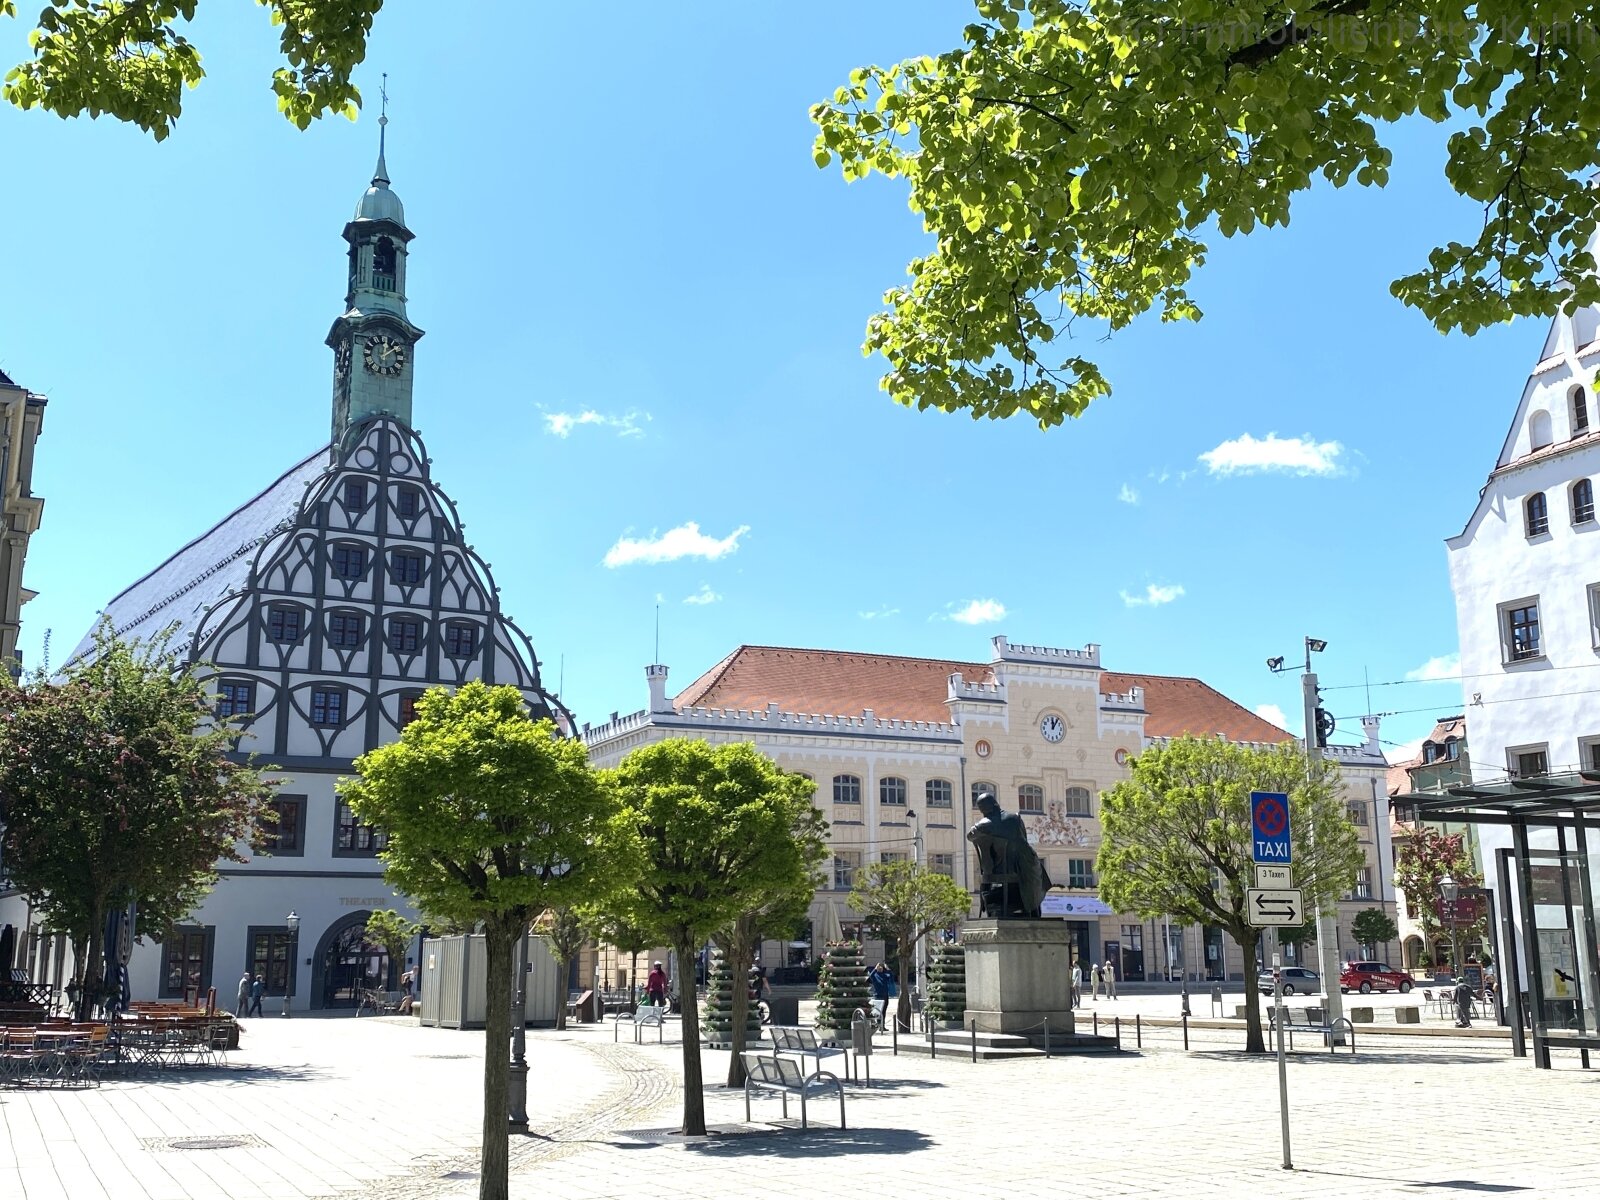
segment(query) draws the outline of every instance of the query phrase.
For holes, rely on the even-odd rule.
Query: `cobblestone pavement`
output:
[[[1325,1197],[1594,1196],[1600,1176],[1600,1076],[1579,1069],[1575,1055],[1557,1056],[1558,1071],[1537,1072],[1498,1043],[1439,1037],[1372,1040],[1354,1058],[1305,1047],[1289,1061],[1294,1174],[1281,1170],[1275,1062],[1238,1054],[1235,1034],[1211,1030],[1186,1054],[1169,1035],[1151,1040],[1142,1053],[973,1064],[959,1057],[873,1056],[873,1084],[847,1087],[849,1129],[837,1130],[837,1101],[814,1100],[811,1131],[776,1126],[778,1099],[757,1097],[753,1126],[745,1126],[743,1093],[707,1088],[707,1116],[726,1136],[690,1141],[668,1134],[681,1117],[681,1047],[669,1022],[666,1046],[614,1044],[609,1027],[529,1032],[532,1136],[512,1143],[513,1195],[520,1198],[815,1197],[837,1191],[922,1197],[1023,1196]],[[91,1090],[0,1091],[0,1198],[10,1200],[222,1200],[237,1197],[463,1200],[475,1195],[483,1035],[420,1028],[401,1018],[252,1022],[229,1068],[111,1082]],[[173,1138],[245,1138],[236,1148],[176,1149]],[[726,1076],[725,1050],[702,1056],[708,1082]]]

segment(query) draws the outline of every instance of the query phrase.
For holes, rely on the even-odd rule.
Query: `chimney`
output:
[[[1381,718],[1376,715],[1362,716],[1361,722],[1365,737],[1365,748],[1375,753],[1382,754],[1379,733]]]
[[[668,666],[653,664],[646,667],[646,676],[649,689],[649,712],[654,713],[669,713],[674,711],[673,706],[666,693],[666,687],[668,675]]]

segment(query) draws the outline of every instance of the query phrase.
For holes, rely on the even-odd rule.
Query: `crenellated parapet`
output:
[[[1100,669],[1100,645],[1091,643],[1080,650],[1048,647],[1011,644],[1004,635],[997,635],[992,640],[992,662],[1013,662]]]

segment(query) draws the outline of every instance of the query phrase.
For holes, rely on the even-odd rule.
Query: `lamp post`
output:
[[[925,939],[919,937],[914,946],[915,994],[919,999],[925,998],[924,984],[926,961]],[[917,813],[908,808],[907,815],[913,826],[913,864],[920,869],[923,862],[923,832]]]
[[[514,961],[514,985],[512,1001],[512,1039],[508,1089],[509,1127],[512,1132],[526,1134],[529,1129],[529,1120],[526,1109],[527,1081],[529,1070],[525,1055],[526,999],[526,981],[528,957],[528,928],[524,924],[518,939]]]
[[[1443,903],[1443,915],[1450,930],[1452,964],[1452,978],[1459,978],[1461,971],[1459,940],[1459,924],[1456,907],[1460,897],[1461,888],[1451,875],[1447,873],[1440,880],[1440,890]]]
[[[290,1017],[291,1002],[298,951],[298,930],[301,917],[292,909],[286,916],[285,921],[290,943],[287,956],[283,1003],[281,1015],[284,1019]]]
[[[1180,1013],[1186,1017],[1191,1015],[1189,990],[1187,986],[1188,967],[1187,962],[1187,940],[1186,935],[1187,925],[1181,925],[1179,931],[1179,964],[1182,1008]]]

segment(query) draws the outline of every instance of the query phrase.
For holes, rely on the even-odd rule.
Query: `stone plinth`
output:
[[[1044,1035],[1043,1024],[1048,1019],[1051,1034],[1074,1032],[1070,990],[1071,929],[1061,920],[970,920],[962,930],[966,975],[966,1025],[982,1032]]]

